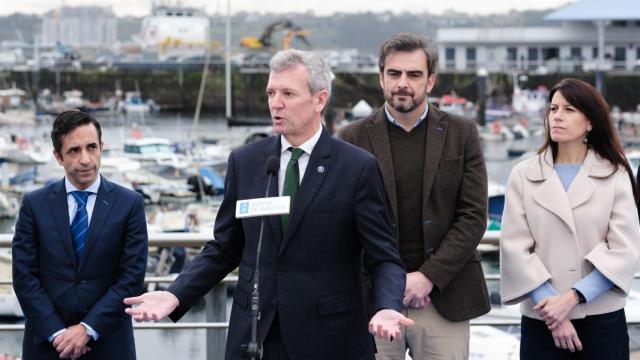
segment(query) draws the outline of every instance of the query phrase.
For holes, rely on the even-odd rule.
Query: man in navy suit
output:
[[[224,197],[215,222],[214,237],[191,262],[167,291],[148,293],[125,301],[128,305],[140,304],[126,310],[137,320],[158,320],[169,315],[175,322],[203,295],[235,268],[239,267],[239,279],[235,292],[227,340],[226,359],[241,359],[241,346],[250,340],[251,316],[250,294],[257,260],[256,254],[261,218],[235,219],[235,207],[238,200],[263,197],[267,186],[267,159],[274,157],[281,163],[277,181],[272,181],[269,196],[292,195],[291,214],[287,217],[269,216],[265,222],[260,263],[260,316],[258,340],[264,347],[264,359],[373,359],[374,350],[372,334],[387,339],[400,336],[400,326],[413,324],[396,310],[401,309],[405,278],[405,271],[396,248],[385,204],[384,189],[376,159],[366,152],[331,136],[322,126],[322,113],[328,101],[332,75],[325,62],[315,54],[294,50],[278,52],[272,59],[267,94],[274,130],[278,135],[238,148],[229,157]],[[369,323],[363,295],[361,270],[363,264],[372,275],[374,315]],[[290,193],[291,184],[300,189]]]
[[[65,179],[28,194],[24,195],[13,239],[13,285],[26,318],[23,345],[23,359],[136,359],[132,323],[124,313],[123,298],[140,294],[143,287],[147,256],[147,232],[142,196],[98,176],[102,149],[100,124],[88,115],[78,111],[68,111],[60,114],[54,122],[51,134],[55,157],[65,171]]]

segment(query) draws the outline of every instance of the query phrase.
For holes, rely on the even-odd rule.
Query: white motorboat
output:
[[[23,164],[46,164],[52,159],[53,154],[51,145],[43,141],[37,140],[30,140],[21,136],[13,136],[9,139],[2,137],[0,139],[0,158],[8,162]]]
[[[129,139],[125,141],[124,148],[124,155],[131,159],[141,162],[143,167],[169,167],[175,169],[182,170],[187,168],[192,164],[186,156],[174,152],[172,142],[165,138],[142,138],[140,139]]]

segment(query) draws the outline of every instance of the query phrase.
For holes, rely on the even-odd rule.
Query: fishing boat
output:
[[[15,87],[15,85],[7,89],[0,89],[0,124],[5,125],[33,125],[35,122],[35,110],[32,103],[27,99],[27,93],[23,90]]]
[[[159,111],[160,107],[156,104],[154,100],[150,99],[143,101],[140,92],[136,91],[130,91],[125,93],[124,100],[121,101],[118,106],[119,110],[127,114],[134,114],[147,113]]]

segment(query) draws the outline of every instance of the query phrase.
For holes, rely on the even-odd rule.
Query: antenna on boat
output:
[[[140,89],[138,80],[136,78],[135,82],[134,80],[135,90],[137,94],[140,98],[140,102],[142,102],[142,97]],[[146,125],[145,120],[144,111],[141,111],[139,112],[140,116],[142,125]]]

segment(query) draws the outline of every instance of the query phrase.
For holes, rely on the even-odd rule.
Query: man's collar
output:
[[[388,104],[386,101],[383,106],[385,112],[387,117],[388,121],[395,125],[404,129],[404,127],[398,122],[396,118],[394,118],[388,109]],[[428,103],[427,103],[424,111],[419,117],[411,129],[412,129],[420,125],[427,117],[429,107]]]
[[[307,154],[310,155],[318,141],[322,133],[323,128],[321,124],[318,131],[309,139],[297,147],[301,149]],[[280,136],[281,142],[281,153],[287,150],[291,147],[294,147],[287,141],[283,135]]]
[[[98,175],[94,183],[84,190],[90,192],[94,194],[97,194],[100,186],[101,181],[101,177],[98,173]],[[68,194],[73,191],[81,191],[69,181],[68,177],[65,176],[65,185],[66,193]]]

